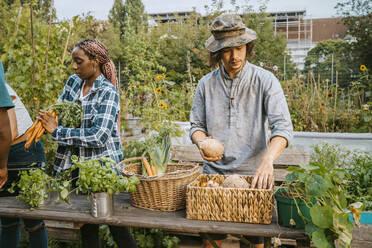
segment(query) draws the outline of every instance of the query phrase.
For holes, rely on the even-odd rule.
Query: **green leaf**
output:
[[[320,197],[324,195],[324,194],[330,187],[331,186],[328,180],[325,180],[322,176],[318,175],[315,175],[310,178],[310,179],[306,184],[308,188],[306,190],[307,195],[311,197]]]
[[[304,169],[307,170],[311,171],[314,170],[319,169],[319,166],[312,165],[308,164],[301,164],[300,162],[299,166]]]
[[[319,229],[317,226],[316,226],[311,222],[307,223],[305,225],[305,230],[306,234],[310,236],[311,237],[313,233],[314,232]]]
[[[299,169],[299,167],[295,166],[291,166],[289,167],[285,170],[290,171],[294,172],[292,171],[298,171]]]
[[[291,183],[297,180],[299,175],[299,172],[297,171],[295,171],[289,174],[287,174],[285,178],[287,183]]]
[[[61,191],[60,196],[62,199],[66,199],[67,198],[69,193],[67,189],[66,188]]]
[[[313,231],[312,237],[312,241],[317,248],[332,248],[335,246],[331,243],[330,243],[325,234],[324,230],[323,229],[319,229],[314,232]]]
[[[312,219],[312,222],[317,226],[323,228],[330,228],[333,224],[333,209],[329,206],[321,206],[315,205],[310,208],[310,215]]]

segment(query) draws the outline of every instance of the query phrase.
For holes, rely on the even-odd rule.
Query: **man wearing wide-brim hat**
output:
[[[257,38],[256,32],[246,27],[239,15],[229,14],[223,14],[215,19],[211,26],[212,36],[204,43],[210,53],[209,60],[210,66],[217,68],[203,77],[199,82],[195,95],[190,115],[190,121],[191,125],[190,136],[193,142],[197,145],[204,160],[203,173],[210,174],[243,174],[254,175],[251,188],[270,188],[273,183],[273,162],[289,144],[293,135],[293,129],[287,103],[279,81],[271,72],[250,63],[249,60],[253,54],[254,42]],[[205,157],[203,150],[203,141],[209,137],[219,140],[224,146],[224,155],[219,157]],[[255,247],[264,247],[260,240]]]

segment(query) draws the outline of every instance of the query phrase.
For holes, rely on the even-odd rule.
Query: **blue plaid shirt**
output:
[[[58,126],[52,134],[52,139],[58,142],[58,146],[54,165],[54,169],[57,174],[63,170],[69,169],[72,166],[71,157],[75,152],[79,156],[81,161],[92,159],[97,159],[103,157],[108,157],[112,159],[117,163],[121,161],[122,157],[120,138],[117,128],[117,122],[120,108],[119,101],[119,96],[117,91],[113,85],[102,74],[96,78],[90,91],[81,103],[79,98],[81,89],[84,81],[76,75],[72,75],[67,81],[63,91],[58,100],[63,102],[63,100],[77,102],[82,104],[84,115],[83,121],[80,128],[69,128],[62,126]]]

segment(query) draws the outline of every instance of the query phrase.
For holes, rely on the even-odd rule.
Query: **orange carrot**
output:
[[[26,150],[31,145],[37,134],[40,130],[42,127],[41,121],[40,123],[39,121],[36,125],[35,129],[33,131],[30,136],[27,137],[25,146]]]
[[[158,175],[157,174],[157,171],[155,166],[151,166],[151,169],[154,176]]]
[[[147,172],[148,176],[153,176],[153,175],[150,165],[145,157],[142,158],[143,165],[144,165]]]
[[[35,139],[35,143],[37,143],[38,142],[45,131],[45,128],[41,127],[38,133],[36,134]]]

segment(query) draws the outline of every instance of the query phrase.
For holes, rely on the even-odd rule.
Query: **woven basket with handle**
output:
[[[194,181],[187,186],[187,204],[186,209],[187,219],[224,221],[253,223],[258,224],[270,224],[272,219],[274,203],[273,189],[228,188],[218,187],[201,187],[211,180],[220,186],[228,175],[223,175],[209,174],[211,175],[201,174]],[[253,178],[250,176],[239,175],[250,184]]]
[[[130,193],[132,205],[142,208],[151,210],[168,211],[176,211],[185,208],[186,198],[186,187],[191,182],[200,174],[201,168],[198,164],[184,163],[172,163],[168,164],[166,172],[164,174],[157,176],[146,176],[142,175],[142,165],[139,161],[143,159],[142,157],[137,157],[135,158],[125,159],[118,164],[118,168],[122,175],[129,177],[134,175],[138,177],[140,181],[140,184],[136,185],[136,190],[134,193]]]

